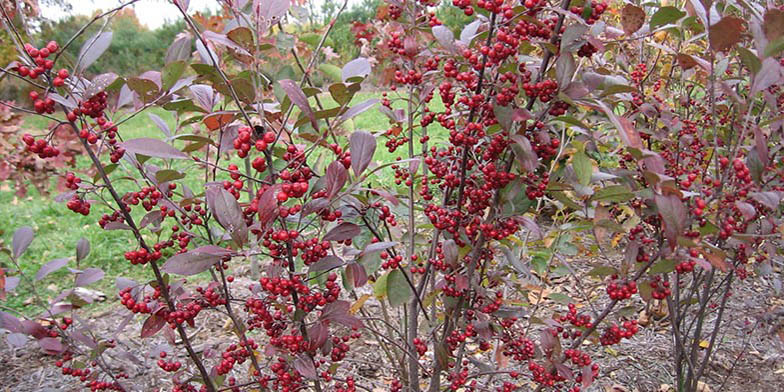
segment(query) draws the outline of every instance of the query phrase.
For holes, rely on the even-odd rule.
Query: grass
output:
[[[53,259],[70,256],[68,268],[76,268],[75,251],[77,241],[83,237],[90,241],[91,249],[89,256],[79,264],[78,268],[99,267],[107,273],[101,281],[92,284],[91,288],[102,291],[111,297],[115,294],[114,278],[120,276],[143,281],[151,276],[148,269],[130,266],[123,256],[125,250],[135,249],[136,242],[128,231],[107,231],[100,228],[96,222],[100,215],[110,210],[101,205],[94,205],[90,215],[86,217],[69,211],[63,203],[57,203],[49,197],[42,196],[32,187],[27,197],[17,197],[7,183],[0,183],[0,237],[9,248],[13,232],[21,226],[31,226],[35,232],[35,239],[19,261],[26,276],[32,277],[42,265]],[[153,113],[164,119],[170,129],[174,129],[175,121],[173,114],[154,107],[146,113],[141,113],[121,126],[120,133],[125,140],[142,137],[163,138],[163,134],[146,114]],[[379,132],[388,129],[390,125],[388,118],[378,109],[378,105],[357,116],[344,126],[350,130],[364,130]],[[71,276],[67,269],[61,269],[36,284],[39,292],[44,298],[53,299],[63,289],[70,288]],[[15,293],[10,294],[4,305],[30,315],[40,312],[28,304],[32,289],[22,281]],[[135,185],[121,178],[125,176],[139,176],[119,167],[111,176],[120,194],[137,189]],[[380,137],[374,160],[379,163],[393,162],[398,155],[405,154],[405,147],[391,154],[384,146],[385,137]],[[28,116],[23,125],[23,129],[34,134],[48,125],[49,120],[35,116]],[[349,106],[353,106],[368,99],[381,98],[381,93],[358,92]],[[204,183],[201,176],[191,175],[180,181],[198,193],[197,187]],[[446,140],[444,130],[436,123],[430,127],[431,140],[435,142]],[[338,106],[327,93],[319,97],[325,109]],[[77,172],[90,166],[89,158],[84,155],[77,157]],[[188,171],[187,166],[194,164],[189,161],[175,161],[172,168]],[[432,111],[442,110],[443,106],[437,94],[430,106]],[[395,94],[390,93],[389,98],[393,100],[393,108],[405,108],[406,102],[394,100]],[[135,209],[134,216],[135,220],[141,219],[143,210]],[[391,177],[379,177],[377,181],[392,184]],[[230,160],[241,165],[241,161],[235,156]],[[152,159],[149,163],[162,164],[161,160]],[[184,142],[177,141],[174,146],[181,148]],[[151,242],[158,241],[148,233]],[[316,107],[315,100],[311,98],[312,107]]]

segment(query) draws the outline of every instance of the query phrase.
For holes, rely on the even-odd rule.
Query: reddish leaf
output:
[[[5,329],[12,332],[22,332],[23,328],[22,324],[19,319],[12,315],[6,312],[0,311],[0,328]]]
[[[348,172],[340,161],[334,161],[328,166],[326,174],[326,185],[327,197],[331,199],[333,197],[343,188],[348,179]]]
[[[358,176],[366,169],[372,160],[376,147],[376,138],[371,134],[364,131],[357,131],[351,134],[350,139],[351,165],[355,175]]]
[[[737,200],[735,203],[736,206],[743,216],[746,221],[753,219],[756,215],[756,210],[751,204]]]
[[[527,137],[523,135],[516,134],[511,136],[511,138],[516,144],[517,148],[514,148],[515,156],[521,165],[526,171],[531,172],[535,169],[538,163],[538,157]]]
[[[329,333],[328,326],[320,322],[318,322],[311,326],[308,330],[308,337],[310,340],[310,348],[313,350],[322,347],[327,340]]]
[[[381,251],[392,247],[396,245],[396,242],[377,242],[375,243],[368,244],[365,248],[361,253],[361,255],[364,255],[372,253]]]
[[[344,241],[353,238],[361,233],[361,229],[358,225],[351,223],[345,222],[340,224],[331,230],[324,236],[323,241]]]
[[[741,40],[741,34],[745,29],[743,20],[739,18],[731,16],[726,16],[716,23],[709,27],[709,41],[711,49],[715,51],[724,51],[730,49]]]
[[[68,258],[60,258],[51,261],[41,267],[36,273],[35,277],[35,281],[39,281],[51,273],[54,272],[68,264]]]
[[[318,129],[315,115],[310,106],[306,96],[298,84],[293,81],[288,79],[278,81],[281,87],[292,103],[296,105],[301,110],[303,114],[309,118],[314,129]]]
[[[621,24],[624,31],[628,36],[639,30],[644,24],[646,15],[644,10],[637,6],[630,4],[626,4],[621,11]]]
[[[190,276],[197,274],[207,270],[219,261],[225,256],[231,255],[231,251],[227,249],[211,245],[207,245],[185,253],[178,254],[168,259],[161,268],[162,271],[174,274]]]
[[[162,317],[155,314],[151,314],[145,321],[142,327],[141,332],[141,339],[147,338],[152,336],[162,329],[166,324],[166,320]]]
[[[217,112],[204,117],[202,121],[209,130],[212,131],[220,129],[230,124],[235,119],[235,114],[231,113]]]
[[[184,61],[189,59],[192,53],[192,37],[188,33],[184,34],[179,34],[172,44],[168,47],[164,62],[167,64],[178,61]]]
[[[593,382],[593,375],[592,366],[590,365],[585,365],[582,369],[581,373],[582,375],[582,384],[583,388],[588,388]]]
[[[258,208],[259,220],[260,225],[264,227],[279,215],[279,210],[276,196],[280,189],[280,185],[276,186],[273,186],[267,189],[262,195],[259,200]]]
[[[33,239],[34,235],[33,229],[28,226],[23,226],[15,231],[12,242],[12,249],[13,257],[17,258],[22,255],[29,246]]]
[[[160,140],[152,138],[138,138],[136,139],[132,139],[120,144],[127,152],[132,153],[146,155],[151,157],[180,159],[187,159],[188,156],[170,145]]]
[[[77,70],[85,70],[99,58],[109,47],[111,43],[113,34],[110,32],[102,32],[87,40],[80,49],[79,56],[77,62]]]
[[[784,11],[776,8],[772,8],[767,10],[764,16],[763,26],[763,30],[766,37],[770,42],[776,41],[780,37],[784,36]]]
[[[677,195],[655,195],[654,200],[659,212],[663,219],[665,235],[669,241],[670,247],[674,249],[677,244],[677,237],[682,233],[685,226],[687,215],[687,208]]]
[[[339,300],[326,305],[323,310],[320,319],[338,323],[351,328],[358,328],[362,327],[362,321],[353,316],[349,313],[350,303],[346,301]]]
[[[753,192],[749,193],[750,197],[764,206],[772,210],[776,210],[780,204],[782,200],[782,196],[780,192],[770,191],[764,192]]]

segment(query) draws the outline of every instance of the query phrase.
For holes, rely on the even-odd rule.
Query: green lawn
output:
[[[87,259],[83,260],[79,268],[100,267],[106,272],[106,277],[92,286],[111,297],[117,293],[114,287],[114,277],[124,276],[141,280],[149,278],[149,273],[142,267],[132,267],[123,258],[123,252],[136,246],[132,236],[128,231],[104,231],[95,222],[108,209],[100,205],[94,205],[90,216],[85,217],[67,210],[65,203],[57,203],[47,197],[42,197],[32,186],[26,197],[17,197],[7,183],[0,183],[0,237],[9,248],[13,232],[19,227],[27,225],[35,229],[35,239],[20,261],[27,276],[33,276],[40,266],[53,259],[71,255],[70,268],[76,268],[74,255],[77,241],[83,237],[90,241],[92,251]],[[121,126],[120,133],[124,140],[143,137],[164,138],[163,134],[145,113],[141,113]],[[354,118],[345,128],[376,132],[388,129],[390,120],[379,111],[377,105]],[[67,270],[63,269],[36,283],[50,299],[71,284]],[[30,289],[23,282],[15,293],[9,296],[5,305],[32,315],[40,310],[24,304],[30,295]],[[385,137],[380,136],[374,160],[379,163],[393,162],[398,155],[406,155],[407,148],[401,147],[393,155],[384,147]],[[124,168],[119,168],[111,174],[120,194],[136,189],[134,185],[121,179],[126,175],[135,177],[135,173],[123,172]],[[22,128],[33,133],[46,127],[48,119],[28,115]],[[174,130],[175,117],[169,112],[157,108],[149,111],[164,119],[170,128]],[[446,134],[437,123],[430,127],[429,132],[433,141],[444,141]],[[351,106],[372,98],[382,98],[380,93],[359,92],[354,98]],[[204,180],[200,174],[187,177],[181,181],[199,193],[195,187]],[[320,99],[325,108],[338,106],[326,93]],[[87,168],[90,163],[88,157],[84,155],[77,158],[78,168]],[[443,107],[437,94],[431,105],[431,110],[442,110]],[[177,161],[172,168],[186,170],[192,162]],[[395,108],[405,108],[405,102],[393,102]],[[137,208],[134,219],[140,219],[143,215]],[[388,176],[377,180],[392,184]],[[176,142],[175,147],[184,147],[184,142]],[[230,161],[242,163],[235,155]],[[162,161],[154,159],[150,162],[161,165]],[[388,98],[392,99],[395,95],[391,93]],[[150,237],[151,243],[157,239]],[[311,98],[314,108],[316,102]]]

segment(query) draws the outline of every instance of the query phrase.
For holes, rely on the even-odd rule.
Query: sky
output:
[[[171,0],[141,0],[133,5],[134,10],[140,21],[148,27],[154,29],[162,25],[168,20],[175,20],[181,17],[177,8],[172,4]],[[92,15],[94,10],[99,9],[104,11],[115,7],[127,1],[109,0],[66,0],[72,7],[70,14],[81,14]],[[188,9],[189,13],[202,10],[209,9],[216,10],[220,8],[217,0],[190,0],[190,4]],[[59,19],[69,14],[65,13],[60,7],[42,6],[42,15],[48,19]]]

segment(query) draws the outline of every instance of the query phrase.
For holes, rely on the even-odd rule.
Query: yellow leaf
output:
[[[364,294],[350,307],[349,311],[351,314],[355,314],[364,304],[371,296],[370,294]]]
[[[709,345],[709,342],[705,340],[701,340],[699,343],[699,346],[704,349],[707,349]]]

